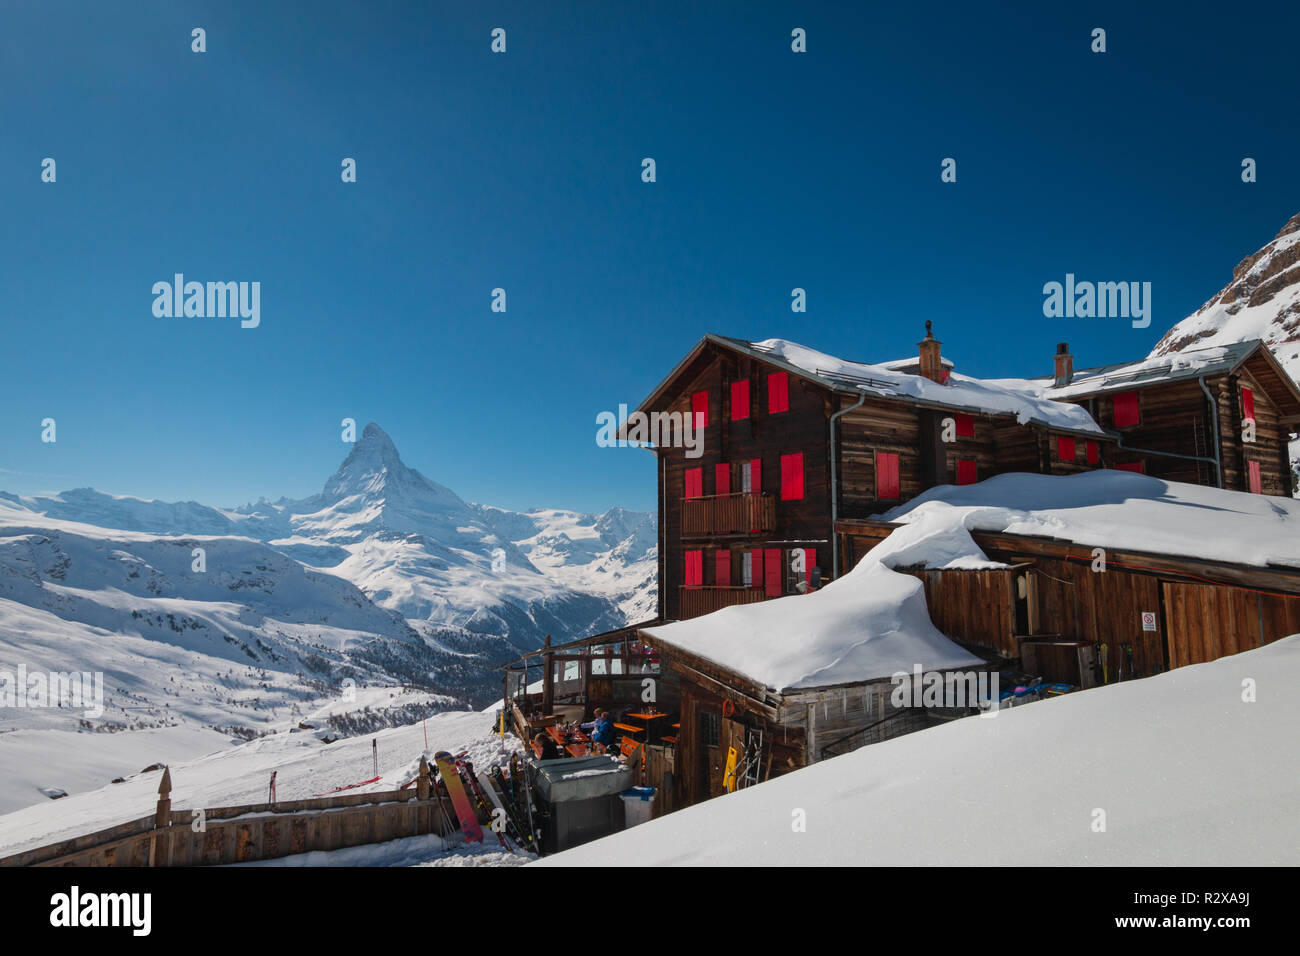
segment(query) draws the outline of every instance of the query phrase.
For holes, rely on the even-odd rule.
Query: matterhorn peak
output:
[[[355,495],[387,499],[390,504],[396,504],[394,497],[402,499],[414,496],[419,499],[430,498],[444,503],[460,501],[453,492],[427,479],[417,471],[406,466],[390,436],[376,423],[368,423],[337,471],[326,483],[323,491],[326,496],[337,499]]]

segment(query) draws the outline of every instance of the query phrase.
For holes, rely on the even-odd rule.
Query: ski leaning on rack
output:
[[[526,819],[520,811],[518,804],[514,796],[512,782],[506,779],[500,767],[492,767],[489,773],[491,781],[497,784],[501,793],[507,815],[510,819],[520,845],[526,849],[536,852],[535,844],[528,829]]]
[[[444,787],[450,796],[467,842],[482,842],[483,836],[481,826],[478,821],[472,804],[467,795],[452,755],[444,751],[435,754],[435,759]]]
[[[458,760],[457,767],[472,799],[476,804],[479,811],[491,821],[489,828],[498,839],[503,849],[513,853],[514,849],[507,842],[503,833],[495,826],[496,820],[493,814],[493,807],[482,787],[475,772],[471,762]]]

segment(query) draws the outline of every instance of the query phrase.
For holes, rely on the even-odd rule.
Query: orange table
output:
[[[650,722],[670,716],[663,712],[656,713],[634,713],[628,712],[627,717],[636,718],[646,722],[646,744],[650,739],[650,730],[651,732]]]

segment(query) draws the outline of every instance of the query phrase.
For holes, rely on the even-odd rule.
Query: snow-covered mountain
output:
[[[1292,377],[1300,377],[1300,216],[1299,212],[1287,222],[1273,239],[1256,252],[1240,261],[1233,270],[1232,280],[1197,311],[1171,328],[1152,351],[1151,358],[1189,349],[1231,344],[1252,339],[1260,339],[1272,347],[1276,356]]]
[[[1232,280],[1198,310],[1172,327],[1154,348],[1151,358],[1193,348],[1230,344],[1258,338],[1268,344],[1281,364],[1292,378],[1300,381],[1300,212],[1287,222],[1273,239],[1256,252],[1240,261],[1233,270]],[[1291,444],[1292,468],[1300,475],[1300,440]]]
[[[495,689],[495,665],[521,651],[539,646],[548,633],[556,643],[652,617],[655,605],[656,536],[654,515],[617,508],[600,515],[540,509],[522,513],[471,503],[404,463],[390,437],[372,422],[319,493],[303,500],[280,499],[225,509],[192,502],[170,503],[81,489],[50,496],[28,497],[0,493],[0,505],[20,527],[23,513],[49,521],[147,535],[203,535],[252,539],[261,550],[254,563],[275,567],[279,575],[316,572],[351,583],[372,603],[401,622],[406,638],[416,633],[430,650],[461,662],[453,680],[435,685],[477,704]],[[172,598],[175,582],[167,577],[156,596]],[[247,541],[218,547],[238,551],[255,546]],[[102,614],[95,623],[114,631],[114,621]],[[83,532],[87,549],[97,532]],[[387,635],[385,628],[375,627],[369,633]]]
[[[0,764],[9,785],[0,789],[0,811],[43,798],[41,793],[95,786],[154,762],[190,758],[314,718],[320,732],[358,733],[415,721],[430,710],[478,707],[500,696],[499,662],[540,645],[546,634],[560,642],[651,617],[655,606],[656,542],[655,515],[616,508],[600,515],[542,509],[521,513],[471,503],[405,465],[388,435],[372,423],[316,496],[229,508],[155,501],[82,488],[50,496],[0,495]],[[15,686],[19,666],[27,673],[103,673],[103,713],[80,707],[16,707],[3,696]]]

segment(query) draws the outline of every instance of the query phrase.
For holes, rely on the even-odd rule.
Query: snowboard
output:
[[[482,842],[483,833],[452,756],[447,752],[437,752],[435,756],[435,761],[443,782],[443,785],[451,799],[467,842]]]

